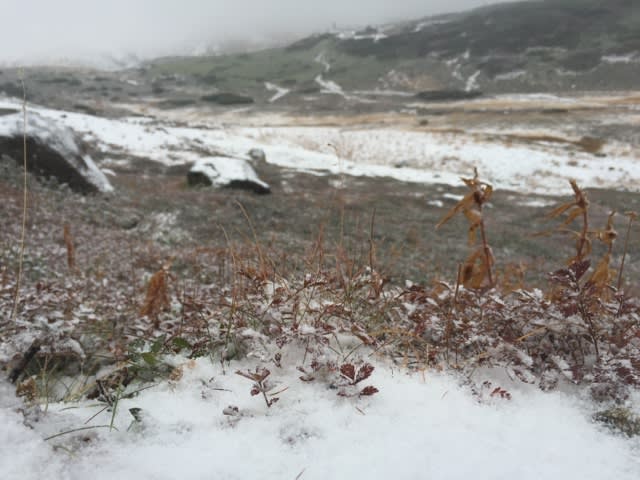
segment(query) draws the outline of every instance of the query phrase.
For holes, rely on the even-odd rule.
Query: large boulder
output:
[[[270,193],[270,186],[259,178],[254,170],[246,160],[226,157],[208,157],[196,161],[187,174],[187,179],[189,184],[195,186],[199,185],[221,187],[235,188],[248,190],[260,194],[265,194]]]
[[[91,158],[83,149],[74,131],[67,127],[33,112],[29,112],[27,119],[27,133],[26,137],[27,151],[27,166],[28,170],[39,176],[56,178],[60,183],[65,183],[74,191],[85,193],[110,192],[114,189],[104,174],[95,164]],[[23,114],[19,112],[14,114],[0,116],[0,158],[12,157],[20,166],[23,162],[23,150],[24,146],[23,129]]]

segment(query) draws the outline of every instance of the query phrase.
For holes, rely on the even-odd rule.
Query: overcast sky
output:
[[[202,44],[249,38],[256,39],[278,35],[301,35],[327,29],[334,23],[341,25],[364,25],[460,10],[505,0],[0,0],[0,62],[26,63],[43,58],[88,56],[97,52],[130,52],[145,56],[173,53]]]

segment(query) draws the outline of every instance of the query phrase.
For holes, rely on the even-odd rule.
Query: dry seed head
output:
[[[610,213],[607,222],[607,224],[604,230],[600,230],[593,232],[594,236],[599,240],[609,247],[610,251],[614,242],[618,235],[616,231],[613,226],[613,218],[617,212],[614,211]]]
[[[168,309],[170,304],[169,300],[167,279],[169,275],[168,270],[169,264],[164,266],[159,270],[153,274],[149,281],[146,292],[145,302],[141,310],[141,315],[153,317],[157,324],[157,318],[161,311]]]
[[[63,227],[63,237],[67,252],[67,258],[68,268],[72,271],[75,267],[75,250],[69,224],[65,223]]]

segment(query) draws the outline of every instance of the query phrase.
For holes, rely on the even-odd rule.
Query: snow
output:
[[[366,383],[381,390],[372,397],[342,398],[326,381],[302,382],[297,367],[304,355],[293,348],[283,352],[282,368],[269,364],[280,400],[269,409],[260,395],[250,396],[251,382],[233,372],[251,370],[264,365],[254,357],[224,365],[209,358],[190,360],[180,356],[163,358],[182,372],[181,379],[157,384],[133,397],[120,399],[115,415],[95,401],[26,406],[15,398],[13,387],[0,379],[0,476],[3,480],[78,479],[232,479],[419,478],[450,479],[635,479],[640,477],[640,440],[616,436],[590,420],[597,406],[582,398],[579,391],[544,393],[529,385],[511,382],[503,372],[487,371],[487,379],[508,390],[512,400],[474,395],[454,377],[430,371],[411,373],[369,353],[365,358],[377,367]],[[247,174],[244,159],[251,148],[263,148],[270,163],[303,171],[368,176],[385,176],[412,182],[460,184],[459,176],[470,176],[474,165],[497,188],[552,195],[569,194],[567,178],[577,178],[580,185],[637,189],[640,167],[637,157],[608,154],[609,158],[598,158],[578,151],[571,156],[559,145],[507,145],[465,134],[383,127],[251,127],[181,126],[149,118],[104,119],[89,115],[29,106],[30,119],[55,122],[80,134],[104,153],[146,158],[169,165],[191,162],[206,172],[213,168],[218,181]],[[173,232],[176,214],[169,212],[150,219]],[[462,197],[444,192],[441,198],[426,203],[439,208]],[[71,429],[109,425],[113,417],[115,429],[94,428],[43,440]],[[56,136],[48,140],[74,148],[67,135]],[[301,324],[299,334],[312,337],[316,332],[310,325]],[[134,422],[129,408],[141,408],[141,423]],[[542,206],[551,200],[533,197],[528,205]],[[19,107],[19,101],[0,100],[0,107]],[[239,336],[255,338],[258,332],[246,328]],[[634,392],[632,403],[637,408],[640,394]]]
[[[283,97],[288,94],[290,90],[269,82],[265,82],[265,88],[268,90],[276,93],[268,100],[271,104],[272,103]]]
[[[501,74],[495,76],[495,80],[498,81],[505,81],[514,80],[522,77],[526,75],[528,71],[524,70],[515,70],[513,71]]]
[[[335,94],[343,97],[347,100],[352,100],[357,101],[363,103],[368,103],[371,101],[359,97],[347,94],[340,85],[333,81],[324,79],[321,74],[315,77],[314,81],[322,87],[321,93],[328,94]]]
[[[637,52],[633,52],[635,53],[631,53],[624,55],[606,55],[602,57],[602,61],[606,63],[613,64],[625,63],[626,64],[632,63],[636,63],[640,62],[640,57]]]
[[[419,22],[415,27],[413,31],[415,33],[419,32],[425,28],[431,26],[446,24],[451,22],[451,20],[447,19],[432,19],[434,18]]]
[[[323,88],[322,93],[328,93],[340,95],[345,96],[343,89],[338,84],[333,81],[323,79],[322,75],[317,75],[314,81]]]
[[[64,435],[45,442],[43,438],[76,428],[111,424],[112,412],[104,411],[85,424],[103,405],[93,402],[48,404],[48,413],[26,416],[32,428],[24,426],[7,383],[0,384],[0,468],[3,480],[38,480],[42,478],[93,479],[135,478],[140,479],[244,479],[409,478],[462,479],[473,478],[534,480],[543,479],[636,479],[640,475],[639,442],[614,435],[592,423],[588,408],[576,399],[560,393],[546,394],[534,389],[509,390],[513,400],[493,398],[481,402],[449,377],[429,372],[411,374],[379,362],[368,382],[381,391],[372,397],[342,398],[325,384],[300,382],[296,368],[271,368],[273,378],[280,382],[280,401],[268,409],[261,396],[249,396],[251,382],[232,372],[254,368],[250,361],[232,363],[225,369],[208,359],[188,360],[177,357],[173,358],[184,374],[179,381],[156,385],[131,399],[120,399],[113,422],[117,430],[100,428]],[[129,408],[141,408],[141,423],[134,423]]]
[[[331,67],[330,63],[327,61],[326,56],[326,52],[323,51],[318,54],[314,59],[315,62],[320,64],[324,67],[324,72],[327,73],[330,71]]]
[[[480,175],[499,189],[551,195],[567,194],[568,179],[573,178],[586,187],[621,188],[638,189],[633,180],[640,175],[640,165],[636,156],[610,155],[606,158],[598,158],[585,152],[575,151],[571,157],[562,144],[517,144],[509,145],[499,141],[483,140],[469,136],[437,131],[423,132],[388,128],[346,129],[335,127],[277,127],[259,129],[262,141],[268,140],[270,144],[263,147],[269,162],[290,168],[303,168],[309,170],[326,170],[337,174],[344,173],[355,176],[386,176],[409,182],[460,185],[459,177],[472,175],[473,167],[477,165]],[[237,131],[244,135],[253,135],[258,129],[242,128]],[[340,146],[343,152],[340,159],[328,144]],[[393,166],[400,163],[408,166],[400,169]]]
[[[381,32],[377,32],[368,34],[359,34],[353,30],[336,33],[336,37],[341,40],[372,40],[375,42],[377,42],[388,37],[389,36]]]
[[[604,146],[605,158],[599,158],[578,149],[569,150],[566,143],[508,142],[474,131],[460,133],[384,126],[345,127],[295,126],[256,127],[250,126],[222,127],[211,122],[210,117],[199,118],[197,126],[181,126],[152,118],[130,117],[110,119],[83,114],[30,106],[29,112],[57,122],[82,135],[83,140],[93,143],[103,154],[109,166],[117,164],[110,157],[144,158],[170,165],[193,163],[202,158],[221,156],[246,159],[249,149],[260,148],[265,152],[269,163],[303,172],[342,174],[354,176],[388,177],[407,182],[460,185],[460,176],[471,176],[475,165],[482,178],[498,189],[545,195],[564,195],[569,193],[568,180],[574,177],[583,188],[605,188],[638,190],[636,179],[640,177],[639,155],[632,149],[619,149],[613,144]],[[550,95],[509,95],[490,100],[470,101],[474,105],[489,102],[509,102],[526,105],[530,103],[575,104],[575,99]],[[19,100],[0,100],[0,108],[20,108]],[[320,78],[325,88],[344,93],[338,84]]]
[[[401,97],[414,97],[416,93],[410,92],[397,90],[379,89],[372,90],[357,90],[353,92],[358,95],[381,96],[385,96],[394,97],[392,96]]]
[[[467,79],[465,86],[465,91],[468,92],[474,91],[479,89],[479,85],[477,80],[481,73],[480,69],[472,75]]]

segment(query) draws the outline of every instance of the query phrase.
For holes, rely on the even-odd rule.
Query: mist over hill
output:
[[[237,90],[245,94],[267,98],[263,83],[271,82],[298,94],[313,94],[327,89],[329,81],[344,91],[382,89],[415,92],[447,89],[464,91],[503,92],[632,89],[640,69],[640,13],[632,0],[547,0],[498,4],[465,12],[433,16],[357,29],[335,29],[325,33],[312,35],[284,47],[236,55],[222,55],[195,58],[177,57],[160,59],[147,64],[147,71],[155,78],[170,75],[180,75],[211,88]]]

